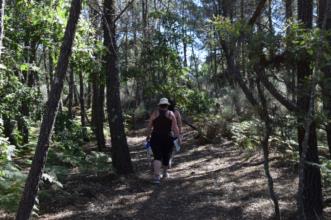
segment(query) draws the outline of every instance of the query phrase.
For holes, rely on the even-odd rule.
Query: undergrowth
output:
[[[87,143],[84,143],[83,130],[78,119],[72,120],[68,119],[67,114],[63,113],[59,113],[55,127],[55,131],[51,140],[47,161],[40,185],[40,193],[45,194],[49,188],[61,190],[66,179],[71,173],[95,174],[102,172],[109,172],[112,170],[111,163],[111,159],[109,155],[103,152],[99,152],[92,150],[86,150]],[[7,138],[0,137],[0,209],[13,214],[17,209],[27,176],[28,169],[31,165],[37,140],[38,132],[38,123],[30,127],[31,135],[29,144],[22,146],[14,146],[10,144]],[[33,215],[38,217],[38,205],[39,201],[37,197],[35,204]],[[88,134],[91,136],[91,129],[87,128]],[[0,122],[0,134],[3,126]]]

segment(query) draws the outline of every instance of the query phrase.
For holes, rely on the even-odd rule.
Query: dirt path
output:
[[[105,175],[73,178],[64,185],[65,194],[55,195],[54,200],[48,201],[41,206],[41,211],[48,214],[41,215],[41,219],[138,219],[142,220],[157,219],[177,220],[182,219],[219,219],[223,220],[232,219],[270,219],[273,212],[273,206],[268,196],[267,185],[263,172],[262,157],[259,153],[250,154],[230,144],[210,145],[198,145],[193,137],[195,132],[187,131],[183,150],[176,155],[170,178],[161,182],[160,186],[151,184],[150,179],[151,171],[142,144],[144,137],[129,137],[130,148],[136,172],[135,176],[120,178],[109,174]],[[272,173],[275,179],[276,189],[279,196],[283,219],[292,219],[295,208],[295,195],[297,182],[295,173],[291,167],[282,166],[276,155],[272,155]]]

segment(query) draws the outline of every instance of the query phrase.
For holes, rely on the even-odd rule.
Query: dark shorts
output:
[[[161,161],[163,166],[168,166],[169,164],[169,160],[170,160],[174,145],[173,143],[173,139],[170,134],[162,134],[152,133],[151,140],[150,139],[151,147],[153,152],[154,160],[158,160]]]

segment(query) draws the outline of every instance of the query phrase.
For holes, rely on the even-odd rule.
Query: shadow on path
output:
[[[142,146],[143,137],[134,137],[129,139],[131,153],[136,171],[135,175],[121,178],[108,174],[101,177],[85,177],[66,183],[65,187],[68,191],[66,196],[73,197],[70,203],[63,203],[60,197],[56,197],[42,208],[44,213],[41,219],[104,219],[173,220],[205,219],[209,220],[218,219],[224,220],[237,219],[253,220],[262,219],[272,219],[273,207],[268,195],[267,184],[263,171],[262,157],[259,153],[249,154],[235,146],[209,145],[198,145],[192,136],[186,136],[182,151],[175,156],[175,164],[170,173],[172,177],[162,181],[159,186],[150,183],[151,170],[145,151]],[[296,180],[287,167],[283,166],[278,167],[277,156],[272,154],[272,174],[275,178],[275,188],[281,200],[280,204],[284,219],[292,219],[292,215],[295,205]]]

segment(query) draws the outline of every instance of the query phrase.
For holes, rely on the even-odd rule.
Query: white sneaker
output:
[[[173,159],[174,158],[170,158],[168,167],[171,168],[172,167]]]
[[[163,172],[162,178],[169,178],[170,177],[169,173],[165,171],[166,172]]]

